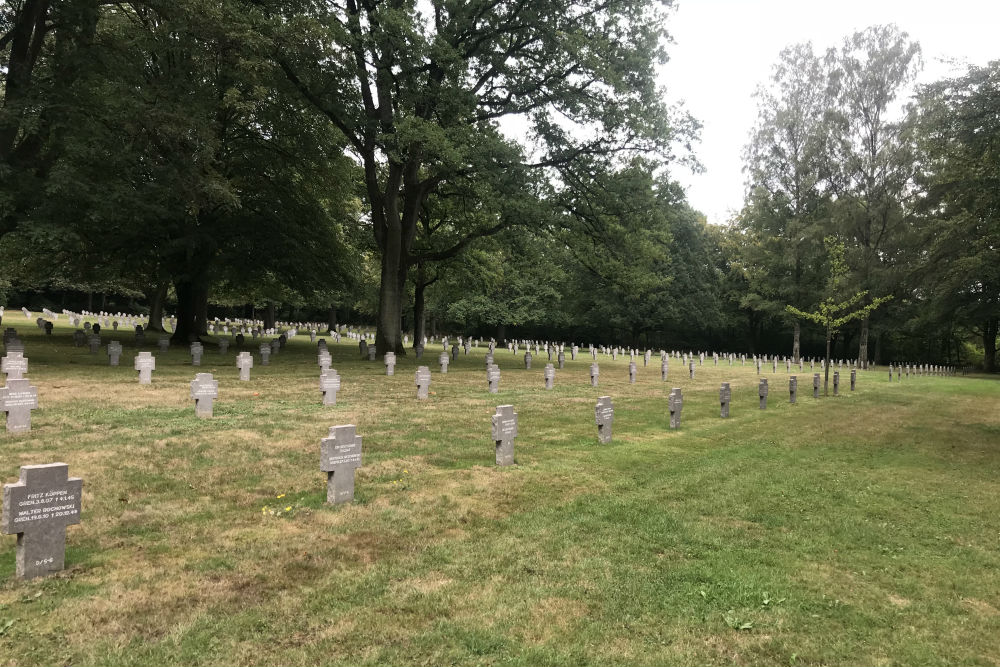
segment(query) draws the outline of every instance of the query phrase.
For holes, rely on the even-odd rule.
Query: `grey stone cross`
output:
[[[797,397],[797,376],[790,376],[789,381],[789,402],[795,405]]]
[[[427,399],[429,387],[431,380],[431,374],[428,366],[421,366],[416,370],[415,377],[415,383],[417,387],[417,399]]]
[[[394,352],[387,352],[384,356],[384,364],[386,371],[386,376],[394,376],[394,371],[396,363],[396,356]]]
[[[760,401],[760,409],[765,410],[767,406],[768,387],[768,383],[767,378],[761,378],[759,384],[758,393]]]
[[[839,371],[834,371],[833,378],[833,395],[835,396],[839,395],[839,391],[840,375]]]
[[[272,353],[272,348],[270,344],[265,342],[260,344],[259,350],[261,357],[261,366],[269,366],[269,358]]]
[[[731,391],[730,383],[722,383],[720,388],[719,397],[721,409],[719,414],[723,418],[728,418],[730,415]]]
[[[854,392],[856,385],[856,370],[852,368],[850,376],[850,390]]]
[[[598,438],[600,443],[609,443],[612,439],[612,429],[614,417],[614,410],[612,400],[609,396],[603,396],[599,398],[595,407],[595,419],[598,430]]]
[[[668,406],[670,414],[670,429],[676,429],[680,427],[683,402],[682,392],[681,388],[673,388],[668,397]]]
[[[496,460],[496,466],[506,466],[514,464],[514,439],[518,433],[518,416],[513,410],[513,405],[504,405],[496,407],[496,414],[491,417],[492,423],[492,436],[495,442]]]
[[[820,374],[816,373],[813,377],[813,398],[819,398],[820,380]]]
[[[207,418],[213,416],[213,405],[214,399],[218,397],[218,381],[214,380],[211,373],[198,373],[195,378],[190,384],[191,397],[195,402],[195,413],[197,417]]]
[[[319,385],[322,393],[322,405],[335,405],[337,392],[340,390],[342,380],[335,369],[325,369],[320,375]]]
[[[487,376],[489,393],[498,393],[500,378],[500,370],[497,364],[489,363],[487,367]],[[493,355],[489,355],[490,359]]]
[[[158,339],[158,346],[161,353],[165,353],[169,350],[170,342],[170,336],[160,336]],[[140,327],[137,327],[137,335]]]
[[[590,366],[590,374],[591,386],[595,387],[598,386],[599,370],[599,363],[592,363]]]
[[[633,361],[629,363],[629,384],[636,384],[637,370],[637,364]]]
[[[332,361],[330,353],[326,349],[322,349],[318,354],[318,364],[320,368],[321,372],[329,369],[331,365]]]
[[[17,534],[16,561],[16,576],[26,580],[64,570],[66,527],[80,522],[82,482],[80,478],[69,478],[67,463],[50,464],[20,466],[20,482],[4,485],[2,506],[4,519],[0,525],[0,534]]]
[[[526,351],[524,355],[524,364],[526,369],[531,369],[532,355],[530,351]]]
[[[134,364],[134,370],[139,371],[139,384],[151,384],[151,372],[155,369],[155,359],[149,351],[142,351],[135,357]]]
[[[31,409],[38,409],[38,402],[37,387],[30,386],[30,379],[9,379],[5,387],[0,388],[0,410],[6,414],[6,430],[11,433],[31,431]]]
[[[190,346],[190,352],[192,359],[192,366],[200,366],[204,350],[203,345],[199,342],[193,342]]]
[[[440,352],[438,359],[441,374],[447,374],[448,368],[450,361],[450,355],[446,352]]]
[[[550,390],[554,388],[555,369],[553,364],[549,363],[545,367],[543,373],[544,380],[545,384],[545,389]]]
[[[117,341],[111,341],[107,347],[107,351],[109,358],[109,362],[110,366],[119,366],[120,358],[122,351],[121,343]]]
[[[7,380],[11,380],[22,379],[27,372],[28,368],[28,359],[24,357],[22,352],[8,350],[7,355],[0,360],[0,372],[6,374]]]
[[[669,366],[668,360],[664,357],[661,361],[661,381],[665,382],[668,378]]]
[[[352,425],[339,425],[330,428],[329,436],[321,440],[321,471],[326,472],[328,476],[327,487],[327,504],[337,504],[354,501],[355,470],[362,465],[362,438],[356,434],[356,427]]]
[[[239,377],[240,381],[250,381],[250,369],[254,367],[253,358],[250,352],[244,351],[237,354],[236,364],[240,372]]]

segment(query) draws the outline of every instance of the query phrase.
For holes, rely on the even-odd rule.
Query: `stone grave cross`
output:
[[[396,363],[396,356],[394,352],[387,352],[384,356],[384,364],[386,371],[386,376],[394,376],[394,370]]]
[[[681,416],[683,405],[682,391],[681,388],[673,388],[668,397],[668,406],[670,414],[670,428],[675,429],[679,428],[681,421]]]
[[[760,401],[760,409],[765,410],[767,406],[767,398],[769,391],[767,378],[761,378],[759,384],[758,393]]]
[[[23,432],[31,430],[31,409],[38,409],[38,400],[37,387],[30,386],[30,380],[23,379],[8,380],[6,387],[0,387],[0,410],[6,414],[6,431],[11,432]]]
[[[362,465],[362,438],[356,434],[356,427],[352,425],[339,425],[330,428],[329,436],[321,440],[321,471],[326,472],[328,476],[327,487],[327,504],[337,504],[354,501],[355,470]]]
[[[8,351],[7,355],[0,360],[0,372],[6,374],[7,380],[13,380],[22,379],[28,368],[28,359],[24,357],[22,352]]]
[[[17,534],[16,561],[16,574],[19,578],[30,579],[64,570],[66,527],[80,522],[82,479],[68,477],[68,465],[62,462],[50,464],[20,466],[20,482],[4,485],[2,506],[3,516],[0,531],[5,534]]]
[[[595,362],[590,365],[590,372],[591,386],[595,387],[598,386],[599,370],[599,364]]]
[[[134,364],[134,369],[139,372],[139,384],[151,384],[151,374],[155,367],[155,359],[149,351],[142,351],[135,357]]]
[[[797,397],[797,376],[792,375],[789,379],[789,402],[795,405]]]
[[[720,389],[720,394],[719,392],[721,410],[719,415],[723,418],[728,418],[730,415],[731,391],[730,383],[722,383]]]
[[[110,366],[119,366],[120,356],[122,352],[122,347],[120,341],[113,341],[108,344],[107,349]]]
[[[240,374],[239,377],[240,381],[250,381],[250,369],[253,368],[253,358],[250,352],[244,351],[237,354],[236,364],[239,369]]]
[[[340,390],[342,380],[335,369],[327,369],[321,372],[319,383],[323,398],[322,405],[335,405],[337,392]]]
[[[598,430],[598,438],[600,443],[609,443],[612,439],[612,429],[614,417],[614,412],[612,400],[609,396],[603,396],[599,398],[595,407],[595,419]]]
[[[498,393],[500,378],[500,370],[498,365],[491,363],[489,363],[487,367],[487,376],[489,393]]]
[[[517,425],[519,416],[513,410],[513,405],[504,405],[496,407],[496,414],[492,416],[492,436],[495,442],[496,458],[496,466],[506,466],[514,464],[514,439],[518,433]]]
[[[450,361],[449,354],[446,352],[440,352],[438,359],[441,374],[447,374]]]
[[[429,387],[431,380],[431,374],[428,366],[419,366],[415,374],[415,383],[417,387],[417,399],[427,399]]]
[[[212,373],[197,373],[195,379],[190,383],[191,389],[191,397],[195,402],[195,410],[196,416],[205,418],[213,416],[213,400],[218,397],[218,381],[213,379]]]
[[[545,385],[545,389],[549,390],[553,389],[554,385],[555,371],[553,363],[548,363],[545,367],[543,373]]]

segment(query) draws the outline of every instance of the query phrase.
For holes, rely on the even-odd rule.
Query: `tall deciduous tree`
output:
[[[745,153],[749,192],[748,201],[737,222],[747,229],[752,240],[745,248],[744,264],[755,266],[749,288],[756,293],[755,307],[772,317],[784,315],[786,303],[813,303],[816,299],[819,272],[823,264],[822,237],[828,230],[828,189],[825,183],[831,169],[826,139],[826,116],[831,104],[828,69],[823,59],[815,55],[809,43],[784,48],[773,70],[769,86],[757,91],[758,118]],[[797,362],[800,355],[800,321],[793,316],[792,359]]]
[[[380,353],[392,350],[402,354],[401,319],[405,286],[422,204],[442,183],[458,176],[474,176],[474,156],[481,154],[505,155],[498,168],[525,161],[500,131],[500,121],[510,119],[537,140],[533,165],[554,168],[582,155],[610,155],[633,150],[666,151],[678,132],[670,127],[655,82],[654,63],[664,58],[664,12],[670,3],[645,0],[606,0],[598,4],[573,0],[431,0],[426,6],[413,0],[347,0],[343,5],[321,3],[317,19],[314,3],[304,3],[306,10],[281,23],[288,43],[296,46],[277,55],[290,81],[344,134],[354,155],[363,166],[365,190],[381,259],[377,346]]]
[[[1000,61],[994,61],[985,67],[971,67],[965,75],[923,87],[919,93],[915,110],[915,135],[921,171],[919,179],[923,194],[920,208],[926,225],[920,256],[923,269],[919,274],[928,305],[943,321],[957,322],[977,333],[982,339],[985,355],[985,368],[989,373],[997,370],[996,354],[1000,305]]]
[[[830,184],[837,197],[839,216],[843,224],[842,234],[847,241],[848,260],[856,276],[858,291],[889,291],[896,277],[890,274],[899,249],[899,239],[904,230],[904,201],[909,194],[913,173],[913,160],[908,142],[903,138],[904,123],[900,121],[901,111],[895,108],[897,98],[913,80],[920,68],[920,47],[892,25],[870,27],[847,38],[833,60],[831,81],[836,97],[830,130],[833,172]],[[862,317],[858,359],[864,367],[869,361],[869,319]]]

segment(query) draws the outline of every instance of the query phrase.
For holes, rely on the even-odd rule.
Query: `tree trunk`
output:
[[[984,326],[984,332],[983,336],[984,344],[984,370],[989,373],[997,372],[996,360],[998,325],[1000,319],[996,318],[992,318],[987,320]]]
[[[830,367],[830,358],[832,334],[832,328],[828,326],[827,328],[826,343],[826,352],[824,368],[824,396],[828,396],[828,390]]]
[[[860,368],[867,369],[868,361],[868,345],[869,323],[869,317],[865,316],[861,321],[861,328],[859,340],[859,345],[858,364]]]
[[[161,324],[163,317],[163,305],[169,285],[165,282],[158,286],[149,289],[144,293],[149,306],[149,323],[146,330],[160,332],[163,330]]]
[[[263,319],[264,323],[264,329],[273,329],[275,326],[276,315],[275,317],[275,306],[274,302],[268,302],[267,306],[265,310]]]
[[[423,263],[418,263],[417,268],[417,273],[414,285],[414,295],[413,316],[414,334],[413,347],[415,348],[423,339],[426,329],[425,290],[427,286],[424,279]]]
[[[196,281],[189,279],[175,280],[174,286],[177,298],[177,326],[171,338],[172,342],[182,345],[186,345],[198,339],[200,335],[207,333],[207,299],[208,293],[207,284],[203,281]]]
[[[499,324],[497,327],[497,335],[496,337],[498,345],[504,345],[506,342],[506,324]]]
[[[792,362],[796,364],[799,362],[800,354],[800,341],[801,329],[799,320],[795,318],[793,325],[793,339]]]
[[[401,329],[402,303],[402,287],[399,274],[403,271],[404,257],[401,224],[396,216],[388,215],[382,251],[378,310],[376,324],[376,350],[379,357],[390,351],[403,356]]]
[[[330,331],[336,331],[337,325],[337,308],[336,304],[331,304],[329,308],[328,319],[328,327]]]

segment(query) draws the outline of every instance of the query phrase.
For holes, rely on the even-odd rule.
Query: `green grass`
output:
[[[626,359],[601,359],[600,387],[589,387],[589,355],[557,372],[555,390],[543,390],[544,353],[529,370],[505,349],[495,354],[502,371],[500,395],[488,394],[482,347],[438,374],[435,347],[422,360],[434,370],[429,401],[416,400],[413,355],[400,359],[394,378],[385,377],[380,363],[360,361],[354,343],[329,346],[344,385],[335,407],[321,406],[314,346],[303,336],[240,384],[233,349],[224,357],[208,345],[202,367],[221,381],[214,419],[196,419],[188,387],[196,372],[185,349],[158,354],[153,386],[138,386],[127,333],[121,368],[72,345],[68,328],[49,338],[10,312],[3,321],[21,332],[41,405],[26,436],[0,435],[0,476],[13,483],[22,464],[64,461],[84,482],[83,523],[68,530],[67,571],[42,581],[14,580],[15,538],[0,537],[0,665],[67,664],[151,665],[584,664],[999,664],[1000,649],[1000,383],[984,378],[915,378],[889,384],[883,369],[859,374],[858,391],[815,401],[809,371],[800,374],[799,404],[788,405],[784,369],[772,376],[768,410],[757,410],[756,373],[750,366],[699,366],[695,382],[673,361],[671,382],[661,383],[657,359],[629,386]],[[354,423],[365,440],[352,506],[327,507],[318,446],[332,424]],[[514,468],[495,468],[489,416],[503,403],[514,404],[520,418]],[[615,399],[614,442],[598,445],[593,406],[601,394]],[[682,429],[668,430],[667,395],[673,385],[685,389]],[[731,419],[718,418],[718,385],[725,380],[734,386]]]

